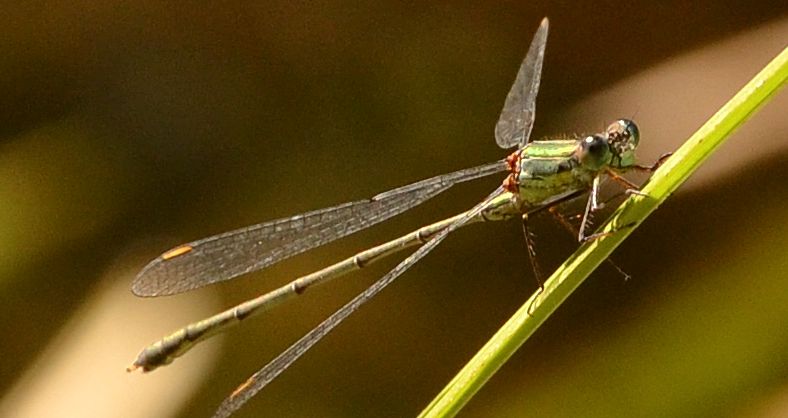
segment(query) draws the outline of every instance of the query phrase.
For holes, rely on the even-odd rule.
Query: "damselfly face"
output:
[[[635,153],[639,140],[639,130],[633,121],[626,119],[621,119],[612,123],[606,130],[607,141],[612,157],[609,163],[612,168],[624,169],[635,165]]]
[[[579,146],[575,152],[575,156],[585,168],[593,171],[600,170],[607,166],[616,169],[625,169],[635,164],[635,152],[639,139],[639,130],[633,121],[626,119],[620,119],[608,126],[604,133],[589,135],[581,139]]]

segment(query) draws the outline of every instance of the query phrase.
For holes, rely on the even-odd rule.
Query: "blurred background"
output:
[[[148,374],[124,372],[141,348],[175,329],[420,225],[466,210],[501,182],[503,175],[459,186],[408,214],[330,246],[222,285],[168,298],[138,299],[128,291],[135,274],[152,258],[175,245],[242,226],[370,196],[416,180],[502,158],[505,153],[494,145],[493,129],[506,94],[541,17],[550,16],[551,28],[533,138],[597,131],[618,117],[635,118],[642,132],[640,158],[645,164],[676,148],[788,43],[788,9],[782,1],[704,1],[696,2],[295,2],[285,1],[184,4],[150,1],[8,2],[0,13],[0,411],[0,417],[208,417],[234,387],[397,263],[396,257],[323,287],[209,341],[167,367]],[[785,182],[788,95],[781,93],[745,125],[613,255],[618,265],[633,277],[628,281],[604,263],[461,412],[462,417],[577,417],[788,416],[788,186]],[[238,416],[404,417],[416,415],[536,288],[518,222],[469,226],[458,232],[345,323],[242,409]],[[533,222],[542,269],[550,271],[577,247],[572,238],[546,217]]]

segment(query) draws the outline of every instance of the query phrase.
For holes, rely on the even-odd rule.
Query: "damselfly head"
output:
[[[617,168],[625,168],[635,164],[635,150],[638,144],[640,135],[638,127],[633,121],[626,119],[619,119],[606,128],[607,141],[613,154],[611,165]]]

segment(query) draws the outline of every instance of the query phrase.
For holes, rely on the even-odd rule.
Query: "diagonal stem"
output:
[[[532,296],[477,353],[421,413],[419,417],[450,417],[455,415],[508,359],[585,279],[635,228],[686,180],[731,133],[779,91],[788,81],[788,48],[786,48],[776,57],[693,135],[654,174],[642,190],[647,196],[633,195],[620,206],[602,228],[602,232],[620,229],[615,233],[584,244],[547,280],[543,291]],[[622,225],[632,225],[632,228],[621,228]]]

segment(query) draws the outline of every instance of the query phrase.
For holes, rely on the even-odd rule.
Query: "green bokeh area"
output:
[[[357,199],[433,175],[500,159],[505,153],[494,146],[493,127],[520,60],[541,17],[550,16],[551,26],[534,137],[598,129],[605,121],[566,126],[572,105],[632,76],[754,28],[784,20],[788,14],[782,2],[649,3],[436,3],[405,5],[397,2],[295,4],[223,2],[197,7],[151,2],[23,3],[5,6],[0,22],[0,298],[0,401],[28,372],[66,324],[102,287],[101,280],[130,283],[131,275],[106,276],[120,264],[134,270],[175,244],[250,224]],[[460,417],[788,416],[788,237],[788,190],[784,178],[788,124],[755,116],[749,123],[776,127],[758,138],[736,133],[711,162],[757,152],[758,157],[701,169],[702,179],[675,194],[614,253],[614,261],[633,277],[627,281],[604,263],[473,399]],[[458,232],[355,315],[239,412],[238,416],[402,417],[416,415],[535,289],[518,223],[472,225]],[[235,386],[395,264],[389,260],[305,296],[227,334],[219,356],[177,416],[207,416]],[[491,178],[453,189],[409,214],[326,248],[205,292],[219,293],[225,307],[416,227],[469,208],[502,180]],[[556,267],[575,247],[572,238],[546,216],[536,221],[537,251],[544,271]],[[698,111],[684,134],[690,134],[725,101],[708,104],[683,96],[680,78],[675,88],[675,117]],[[651,99],[645,96],[637,107],[603,117],[649,118]],[[730,82],[723,94],[732,95],[779,50],[774,50],[743,77]],[[679,144],[686,136],[649,147],[643,158],[649,160]],[[641,125],[644,143],[675,123]],[[143,320],[131,316],[117,327],[132,330]],[[91,347],[100,358],[109,344]],[[82,409],[60,416],[92,416]],[[168,367],[190,367],[185,358]],[[74,375],[74,388],[85,381]]]

